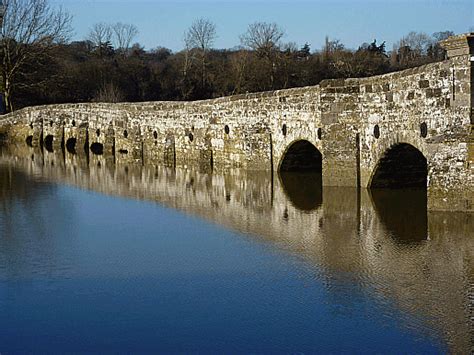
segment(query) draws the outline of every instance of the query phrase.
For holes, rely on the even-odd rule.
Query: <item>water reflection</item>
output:
[[[281,171],[279,175],[281,184],[288,198],[295,207],[303,211],[312,211],[321,207],[322,203],[322,177],[320,173],[290,172],[285,172]]]
[[[176,169],[158,166],[115,164],[102,155],[91,155],[90,159],[80,154],[58,154],[21,147],[2,152],[0,196],[3,213],[9,211],[12,199],[20,198],[34,203],[35,187],[43,181],[57,182],[103,193],[153,201],[200,217],[244,233],[251,238],[298,256],[322,272],[326,287],[333,297],[339,299],[346,313],[359,304],[341,288],[342,279],[348,279],[366,292],[375,292],[381,304],[388,304],[407,316],[407,323],[399,325],[408,329],[415,328],[436,335],[449,346],[451,352],[469,352],[472,348],[472,336],[474,328],[472,320],[474,277],[473,261],[474,242],[471,234],[474,229],[473,216],[468,214],[426,213],[426,192],[414,190],[387,191],[383,190],[368,191],[348,188],[321,188],[321,182],[316,176],[309,174],[284,173],[272,180],[271,173],[236,170],[225,174],[203,173],[193,169]],[[24,212],[36,209],[25,205]]]
[[[409,244],[421,242],[428,238],[427,193],[425,189],[407,189],[403,190],[383,189],[372,189],[370,193],[375,209],[390,235],[396,242]]]

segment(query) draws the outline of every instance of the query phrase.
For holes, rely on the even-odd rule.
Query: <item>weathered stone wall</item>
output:
[[[69,104],[27,108],[7,116],[0,123],[0,134],[7,134],[9,140],[25,142],[33,146],[44,145],[47,137],[52,143],[51,151],[76,140],[76,151],[103,149],[104,158],[94,157],[98,162],[111,160],[118,164],[125,162],[136,162],[186,167],[195,166],[203,170],[234,168],[243,168],[253,170],[278,170],[284,155],[294,142],[306,139],[321,152],[323,157],[323,186],[354,186],[369,187],[380,160],[392,146],[402,143],[410,144],[421,152],[428,161],[428,175],[429,209],[474,211],[474,163],[472,67],[473,35],[464,35],[451,38],[442,44],[448,49],[449,60],[399,72],[370,78],[326,80],[318,86],[236,96],[193,102],[164,102],[109,104]]]

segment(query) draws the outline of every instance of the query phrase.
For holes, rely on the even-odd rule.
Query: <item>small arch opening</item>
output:
[[[322,140],[322,129],[320,128],[318,128],[317,133],[318,140]]]
[[[370,185],[371,188],[427,188],[427,179],[428,171],[427,160],[421,152],[410,144],[403,143],[395,145],[388,149],[380,160],[377,166]]]
[[[227,133],[227,136],[230,132],[230,129],[228,125],[225,125],[224,130],[226,135]]]
[[[300,171],[313,172],[322,173],[322,155],[318,149],[314,145],[309,142],[305,140],[301,140],[292,144],[288,149],[280,165],[280,171],[286,172],[289,171]]]
[[[52,135],[47,135],[44,139],[43,145],[44,143],[44,148],[49,152],[53,152],[53,146],[54,136]]]
[[[103,144],[95,142],[90,146],[90,150],[93,154],[98,155],[103,155],[104,149],[104,148]]]
[[[128,138],[128,131],[126,130],[124,130],[123,134],[124,138]]]
[[[188,136],[190,142],[193,142],[194,139],[194,135],[191,133],[189,133]]]
[[[100,129],[97,129],[96,132],[96,136],[99,137],[100,137],[101,131],[100,133]]]
[[[75,120],[72,120],[72,127],[75,127],[76,125],[76,124]]]
[[[380,129],[379,125],[375,125],[374,127],[374,131],[373,132],[374,136],[376,139],[380,138]]]
[[[153,134],[154,139],[156,140],[158,138],[158,134],[157,131],[154,131]]]
[[[428,134],[428,128],[426,122],[424,122],[420,124],[420,135],[422,138],[426,138]]]
[[[52,119],[49,123],[50,127],[53,127],[53,122]]]
[[[287,135],[287,125],[285,124],[284,123],[281,130],[284,137],[285,136]]]
[[[34,136],[30,135],[26,138],[26,143],[28,147],[33,147],[33,137]]]
[[[76,147],[77,139],[75,138],[69,138],[66,142],[66,149],[69,153],[73,154],[76,154]]]

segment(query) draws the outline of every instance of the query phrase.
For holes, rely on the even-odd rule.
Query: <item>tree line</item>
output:
[[[356,49],[350,49],[338,40],[327,38],[322,48],[313,50],[308,43],[301,46],[283,41],[286,32],[277,24],[262,22],[251,23],[240,37],[240,43],[232,49],[215,49],[214,44],[217,37],[216,25],[207,19],[198,19],[185,31],[182,50],[175,52],[163,47],[147,50],[135,41],[139,32],[135,25],[119,23],[113,24],[98,23],[91,28],[87,37],[80,41],[70,41],[71,27],[71,16],[62,10],[51,7],[47,0],[5,0],[1,37],[1,89],[5,106],[8,111],[31,105],[59,103],[92,102],[130,102],[164,100],[195,100],[244,93],[280,89],[318,84],[323,79],[370,76],[408,68],[445,59],[445,53],[437,42],[452,35],[451,31],[438,32],[432,35],[416,32],[410,32],[396,43],[391,51],[387,51],[385,43],[375,40],[362,44]]]

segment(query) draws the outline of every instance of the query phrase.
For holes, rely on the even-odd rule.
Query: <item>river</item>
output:
[[[474,350],[474,216],[470,214],[426,212],[426,190],[374,190],[321,187],[320,177],[312,174],[258,172],[237,170],[207,172],[194,169],[118,164],[102,156],[84,156],[13,147],[0,153],[0,353],[53,352],[268,353],[358,352],[371,353],[468,353]]]

